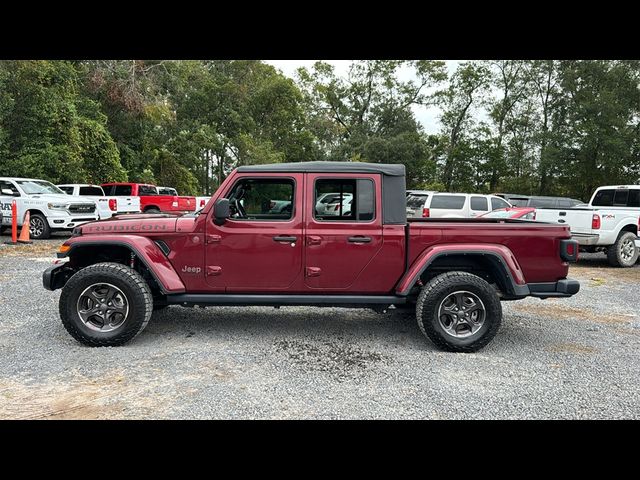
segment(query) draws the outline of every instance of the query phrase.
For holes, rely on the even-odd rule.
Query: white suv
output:
[[[438,218],[471,218],[476,217],[497,209],[512,207],[512,205],[500,197],[492,195],[457,193],[440,193],[429,191],[412,191],[407,198],[407,217]]]

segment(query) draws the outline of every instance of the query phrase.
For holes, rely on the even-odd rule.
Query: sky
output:
[[[439,118],[440,110],[438,107],[427,107],[414,105],[412,108],[418,122],[422,124],[426,133],[431,134],[435,133],[439,130],[440,124]],[[312,67],[317,60],[267,60],[264,62],[270,64],[278,69],[285,75],[291,78],[295,78],[296,70],[301,67]],[[322,60],[334,66],[336,74],[342,76],[346,77],[351,60]],[[411,68],[401,68],[398,73],[399,80],[417,80]],[[450,76],[454,71],[461,60],[447,60],[446,63]],[[430,93],[428,89],[424,91]]]

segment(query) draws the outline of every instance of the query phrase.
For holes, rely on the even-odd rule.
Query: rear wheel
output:
[[[416,314],[419,328],[434,344],[442,349],[455,352],[474,352],[486,346],[496,334],[501,324],[502,312],[499,298],[494,288],[482,278],[466,272],[449,272],[434,278],[424,286],[418,298]]]
[[[146,209],[144,213],[151,214],[159,214],[162,212],[157,208],[154,207]]]
[[[147,283],[139,273],[125,265],[109,262],[95,264],[82,269],[71,277],[62,290],[59,302],[59,309],[62,322],[67,331],[77,340],[86,345],[93,346],[114,346],[121,345],[131,340],[145,328],[153,312],[153,301],[151,291]]]
[[[638,259],[638,250],[635,244],[636,235],[632,232],[627,231],[623,231],[618,237],[615,244],[611,246],[607,249],[607,256],[609,264],[616,267],[632,267]]]
[[[43,215],[39,214],[34,214],[30,216],[30,223],[29,228],[30,232],[30,238],[38,240],[43,239],[49,238],[51,234],[51,230],[48,223],[46,219]]]

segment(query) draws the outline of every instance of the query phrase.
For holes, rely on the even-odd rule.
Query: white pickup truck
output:
[[[572,238],[578,241],[582,249],[589,252],[605,250],[610,265],[620,267],[632,267],[639,258],[640,250],[640,242],[638,238],[640,227],[640,185],[622,185],[620,186],[604,186],[597,188],[587,206],[564,209],[551,209],[541,208],[536,210],[536,221],[559,223],[570,226]]]
[[[95,201],[97,206],[100,219],[107,219],[112,217],[113,215],[131,213],[140,213],[140,198],[136,196],[105,196],[104,191],[100,185],[80,184],[65,184],[56,186],[69,195],[78,196]]]
[[[6,177],[0,177],[0,209],[2,209],[2,228],[10,227],[12,223],[12,201],[16,199],[18,227],[22,226],[26,212],[30,211],[30,238],[35,239],[47,239],[54,230],[70,230],[77,226],[90,221],[98,220],[95,202],[78,196],[70,196],[46,180]]]

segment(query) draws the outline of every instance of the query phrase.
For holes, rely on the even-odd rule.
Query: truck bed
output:
[[[504,245],[513,252],[513,260],[520,269],[527,283],[555,281],[566,277],[568,273],[568,263],[561,261],[558,254],[561,240],[571,238],[569,227],[555,224],[513,219],[485,218],[463,219],[430,219],[409,219],[407,226],[409,231],[407,256],[409,265],[424,251],[443,243],[462,244],[464,250],[471,251],[476,244],[479,251],[489,245]]]

